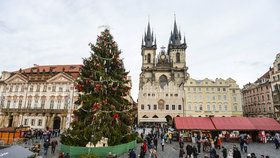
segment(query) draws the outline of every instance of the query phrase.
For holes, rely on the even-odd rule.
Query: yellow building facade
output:
[[[208,116],[221,117],[226,116],[224,117],[231,116],[242,116],[243,112],[242,108],[241,95],[241,91],[235,80],[229,78],[225,80],[223,79],[209,80],[211,79],[197,80],[190,78],[186,82],[184,86],[185,95],[184,106],[184,116],[195,116],[200,117]]]

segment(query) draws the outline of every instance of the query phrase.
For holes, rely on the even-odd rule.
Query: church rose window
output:
[[[165,75],[161,75],[159,79],[160,81],[160,87],[163,89],[166,84],[167,86],[168,80],[167,82],[167,77]]]

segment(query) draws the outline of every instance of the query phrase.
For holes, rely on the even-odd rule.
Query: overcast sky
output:
[[[157,38],[158,47],[167,46],[170,32],[173,27],[174,13],[176,13],[177,24],[181,31],[186,37],[188,47],[186,51],[188,71],[191,77],[197,79],[211,78],[209,79],[233,77],[241,87],[248,82],[252,82],[265,73],[272,64],[277,53],[280,53],[280,0],[274,0],[210,0],[174,0],[170,1],[156,0],[141,0],[137,1],[127,0],[40,0],[17,0],[0,0],[0,70],[12,71],[33,66],[33,64],[45,65],[50,64],[82,64],[82,58],[89,56],[88,42],[95,43],[97,35],[102,31],[101,25],[109,25],[112,33],[122,52],[126,69],[130,71],[133,81],[133,98],[137,100],[139,75],[141,67],[141,40],[144,30],[147,26],[148,17],[150,17],[151,26]]]

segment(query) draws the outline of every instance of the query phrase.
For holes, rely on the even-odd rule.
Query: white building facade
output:
[[[31,128],[44,129],[47,127],[55,129],[64,129],[69,127],[71,119],[71,114],[75,107],[74,103],[78,96],[74,87],[74,80],[78,77],[81,65],[53,65],[43,66],[35,65],[33,67],[13,72],[3,72],[0,81],[0,127],[9,127],[30,126]]]

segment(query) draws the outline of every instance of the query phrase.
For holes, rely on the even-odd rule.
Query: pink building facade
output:
[[[243,108],[243,112],[244,116],[257,117],[270,117],[274,118],[275,116],[275,111],[272,98],[272,93],[270,79],[270,71],[268,71],[254,83],[250,83],[246,84],[242,90]]]

